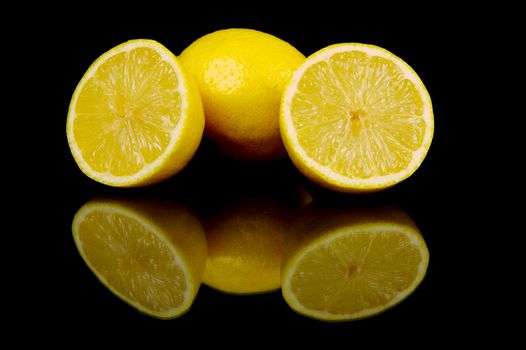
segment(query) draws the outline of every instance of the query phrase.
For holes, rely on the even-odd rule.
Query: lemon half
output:
[[[67,122],[67,134],[69,146],[77,164],[88,177],[107,185],[125,187],[145,185],[160,181],[176,173],[183,168],[194,154],[200,142],[204,127],[204,116],[198,90],[171,52],[157,42],[150,40],[132,40],[113,48],[98,58],[87,71],[76,88],[70,103]]]
[[[422,163],[431,144],[434,128],[434,120],[431,99],[424,85],[413,69],[401,59],[384,49],[370,45],[352,43],[329,46],[313,54],[295,72],[283,96],[280,117],[281,132],[285,146],[293,162],[307,177],[325,187],[344,192],[365,192],[387,188],[409,177]]]

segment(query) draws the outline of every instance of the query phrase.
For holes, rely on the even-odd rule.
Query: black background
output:
[[[283,337],[295,340],[321,338],[331,342],[364,338],[373,342],[385,341],[417,343],[414,337],[440,342],[459,337],[467,339],[465,325],[477,320],[483,293],[472,292],[477,266],[473,253],[477,249],[471,238],[477,235],[467,214],[473,200],[471,167],[479,158],[470,155],[474,146],[465,139],[479,130],[466,120],[466,112],[474,97],[468,93],[476,78],[469,53],[477,51],[479,31],[465,20],[466,13],[435,8],[419,9],[356,9],[352,11],[335,8],[324,11],[311,10],[308,14],[246,4],[238,14],[225,8],[181,11],[156,9],[152,5],[125,12],[107,11],[103,8],[70,10],[67,16],[54,16],[42,21],[28,41],[36,45],[42,57],[39,82],[45,109],[35,131],[46,140],[32,160],[41,175],[30,183],[37,186],[38,196],[28,194],[24,201],[37,197],[29,206],[40,221],[30,235],[39,262],[25,269],[33,298],[25,317],[37,329],[50,328],[85,337],[87,326],[91,337],[109,333],[166,339],[198,334],[195,339],[242,345],[238,337],[248,335],[257,343]],[[115,189],[96,183],[83,175],[77,167],[69,151],[65,133],[65,125],[69,101],[77,83],[91,63],[104,52],[127,40],[141,38],[157,40],[177,55],[194,40],[214,30],[233,27],[251,28],[264,31],[287,41],[307,56],[331,43],[356,42],[373,44],[386,48],[406,61],[418,73],[431,95],[435,117],[435,135],[429,154],[420,168],[411,178],[389,190],[370,195],[341,195],[324,190],[306,180],[289,161],[262,163],[243,163],[222,158],[205,139],[195,157],[181,173],[161,184],[141,189]],[[71,235],[71,221],[76,211],[88,200],[99,196],[164,198],[181,200],[191,205],[200,217],[205,217],[240,194],[255,194],[285,191],[292,184],[299,184],[307,189],[320,205],[349,206],[395,204],[402,208],[416,221],[430,249],[430,264],[425,280],[409,298],[393,309],[370,319],[343,323],[324,323],[300,316],[289,309],[279,292],[253,296],[234,296],[223,294],[203,286],[189,312],[176,320],[161,321],[142,315],[118,299],[102,286],[80,258]]]

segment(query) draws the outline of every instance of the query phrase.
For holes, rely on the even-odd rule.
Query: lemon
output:
[[[87,203],[77,212],[73,220],[72,231],[76,245],[83,259],[99,280],[117,296],[141,312],[157,318],[167,319],[177,317],[189,309],[198,291],[200,285],[206,257],[206,240],[202,225],[193,213],[183,206],[159,202],[129,201],[106,199],[97,199]]]
[[[286,301],[292,309],[304,315],[325,321],[343,321],[367,317],[380,313],[400,302],[415,290],[424,277],[428,266],[429,256],[427,246],[414,222],[401,210],[393,208],[374,210],[344,209],[336,210],[307,210],[294,226],[287,252],[282,273],[282,292]]]
[[[288,209],[279,203],[265,198],[250,198],[241,200],[217,212],[205,222],[205,228],[208,245],[208,253],[205,270],[203,277],[203,283],[213,288],[227,293],[238,294],[246,294],[261,293],[279,289],[281,285],[280,273],[284,244],[288,232],[290,216]]]
[[[197,83],[203,102],[206,120],[206,133],[219,147],[223,152],[236,158],[247,159],[273,159],[286,156],[279,130],[279,109],[282,93],[294,70],[304,61],[305,57],[290,44],[270,34],[248,29],[225,29],[208,34],[198,39],[183,51],[179,57],[181,62]]]
[[[384,49],[370,45],[351,43],[329,46],[311,55],[295,72],[284,94],[281,107],[280,124],[284,144],[295,165],[310,179],[325,187],[344,192],[365,192],[387,188],[409,177],[422,163],[431,144],[434,127],[434,120],[431,99],[424,85],[416,73],[401,59]]]
[[[184,71],[173,54],[160,44],[151,40],[132,40],[111,49],[96,60],[81,79],[71,99],[67,122],[67,134],[69,146],[77,164],[88,177],[107,185],[125,187],[145,185],[160,181],[176,173],[183,168],[194,154],[200,142],[204,127],[204,116],[197,88]]]

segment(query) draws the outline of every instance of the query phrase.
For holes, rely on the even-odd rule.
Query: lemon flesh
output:
[[[419,77],[406,63],[386,50],[375,46],[360,44],[338,44],[323,49],[307,58],[306,62],[296,71],[286,90],[282,101],[280,125],[285,146],[294,163],[308,177],[326,187],[344,192],[358,192],[382,189],[393,185],[410,176],[420,166],[430,146],[434,127],[431,99]]]
[[[133,40],[113,48],[97,59],[84,75],[73,94],[68,115],[67,128],[68,141],[76,162],[84,173],[96,181],[114,186],[136,186],[154,183],[174,174],[186,164],[197,149],[204,129],[204,117],[197,89],[187,77],[174,55],[159,43],[149,40]]]

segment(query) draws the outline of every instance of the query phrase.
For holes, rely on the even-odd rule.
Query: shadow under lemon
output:
[[[399,303],[414,291],[425,276],[429,259],[428,248],[414,221],[399,208],[320,208],[316,209],[311,207],[306,208],[293,225],[287,244],[281,277],[282,281],[282,293],[289,306],[295,311],[306,316],[325,321],[341,321],[365,318],[382,312]]]
[[[199,289],[207,252],[206,240],[203,228],[198,218],[186,207],[177,203],[143,200],[97,199],[90,201],[80,208],[73,219],[72,230],[75,242],[80,254],[88,266],[100,281],[117,296],[141,312],[157,318],[167,319],[178,317],[190,308]]]
[[[262,293],[277,290],[281,287],[280,272],[284,250],[285,242],[288,236],[294,211],[291,207],[269,197],[258,196],[241,198],[214,213],[208,218],[204,222],[208,246],[208,253],[205,270],[203,277],[203,283],[215,289],[226,293],[237,294],[247,294]]]

